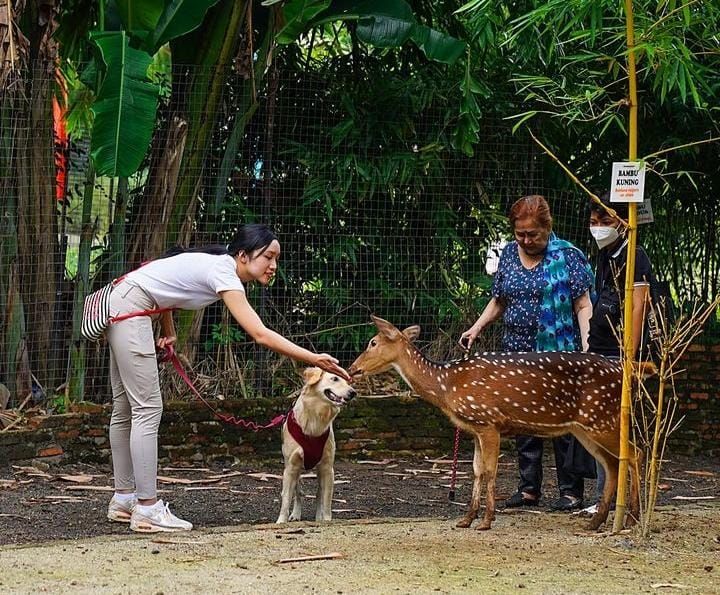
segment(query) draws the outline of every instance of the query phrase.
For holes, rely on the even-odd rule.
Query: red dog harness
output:
[[[330,431],[329,427],[326,432],[319,436],[311,436],[305,435],[294,417],[294,412],[291,408],[286,421],[288,430],[293,438],[297,441],[303,451],[304,465],[305,470],[310,470],[316,466],[322,457],[325,445],[329,436]]]

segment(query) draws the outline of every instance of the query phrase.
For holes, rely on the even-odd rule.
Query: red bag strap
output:
[[[175,310],[177,308],[158,308],[160,309],[155,309],[132,312],[116,316],[109,319],[109,324],[111,324],[134,317],[141,316],[148,316],[169,311]]]
[[[168,308],[162,308],[132,312],[110,318],[108,322],[111,324],[134,317],[143,316],[148,316],[177,309],[173,307]],[[141,263],[139,267],[113,280],[111,285],[116,286],[126,278],[129,273],[138,269],[153,261],[149,260]]]

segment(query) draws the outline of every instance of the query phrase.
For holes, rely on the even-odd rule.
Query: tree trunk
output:
[[[41,385],[45,387],[54,386],[58,379],[61,362],[52,357],[52,332],[55,313],[56,287],[59,248],[57,238],[57,207],[55,195],[55,169],[53,128],[48,124],[53,122],[52,100],[54,88],[55,65],[57,57],[57,43],[52,38],[56,25],[57,8],[53,0],[45,0],[39,3],[31,3],[27,8],[34,29],[29,33],[30,55],[34,65],[31,80],[29,134],[26,156],[29,168],[24,175],[19,173],[18,214],[18,239],[20,260],[19,277],[28,323],[27,342],[31,368]]]
[[[152,152],[150,171],[145,193],[135,206],[135,219],[130,237],[131,241],[127,256],[127,262],[130,269],[137,267],[145,260],[156,257],[167,248],[167,228],[175,202],[175,195],[187,134],[187,123],[182,117],[175,115],[169,119],[168,128],[163,140],[157,144],[157,150]]]

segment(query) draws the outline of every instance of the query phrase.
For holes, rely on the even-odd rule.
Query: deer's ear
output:
[[[372,320],[382,335],[391,340],[394,340],[398,338],[400,334],[400,332],[397,328],[387,321],[374,315],[370,315]]]
[[[306,368],[303,373],[303,378],[306,384],[313,385],[320,381],[323,373],[322,369],[315,367]]]
[[[402,333],[408,340],[411,344],[420,334],[420,330],[421,330],[419,325],[413,325],[403,330]]]

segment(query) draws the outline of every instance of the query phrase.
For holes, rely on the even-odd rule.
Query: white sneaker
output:
[[[130,523],[131,517],[137,503],[137,499],[134,495],[133,498],[122,501],[116,498],[114,494],[108,506],[107,517],[110,521]]]
[[[191,523],[180,519],[170,512],[168,504],[165,504],[162,500],[158,500],[154,505],[150,506],[137,505],[131,514],[130,525],[131,530],[139,532],[163,532],[186,531],[192,530],[193,526]]]
[[[598,509],[598,502],[592,505],[575,512],[572,514],[579,515],[584,517],[588,516],[592,516],[596,514]]]

